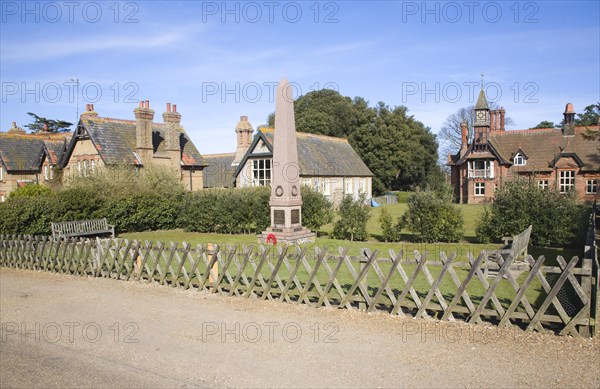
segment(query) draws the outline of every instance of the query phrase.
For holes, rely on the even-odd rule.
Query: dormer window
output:
[[[519,152],[519,153],[516,154],[513,159],[513,164],[516,166],[525,166],[526,162],[526,160],[523,154]]]

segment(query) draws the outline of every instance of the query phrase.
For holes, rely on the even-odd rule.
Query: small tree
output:
[[[334,214],[333,211],[333,206],[323,194],[315,191],[309,187],[303,186],[301,190],[302,199],[303,203],[302,208],[302,224],[311,230],[316,232],[318,236],[319,230],[322,226],[332,222]]]
[[[410,230],[415,233],[420,241],[425,242],[436,242],[440,241],[451,242],[459,241],[463,235],[463,228],[464,222],[461,210],[451,202],[449,198],[432,191],[415,192],[409,199],[408,204],[408,209],[402,217],[401,222]]]
[[[361,241],[366,240],[368,236],[366,227],[370,214],[370,207],[365,203],[366,197],[363,193],[358,200],[354,201],[351,195],[346,195],[342,201],[339,210],[340,219],[334,224],[333,235],[335,239],[347,239]]]
[[[507,182],[496,191],[494,202],[491,206],[489,211],[484,212],[478,221],[476,229],[477,236],[480,241],[499,241],[501,237],[516,235],[532,224],[531,243],[536,246],[550,246],[557,247],[575,243],[580,234],[582,216],[586,211],[585,206],[578,205],[575,193],[561,194],[555,189],[542,189],[537,186],[526,181]]]
[[[379,219],[380,226],[382,230],[382,237],[385,242],[396,241],[398,240],[399,235],[397,226],[394,226],[393,222],[393,218],[387,207],[383,206],[381,208]]]

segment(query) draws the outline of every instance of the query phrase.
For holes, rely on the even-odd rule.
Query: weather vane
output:
[[[485,74],[481,73],[481,87],[483,90],[484,80],[484,75]]]

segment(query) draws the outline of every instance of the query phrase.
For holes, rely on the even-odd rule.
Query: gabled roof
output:
[[[373,176],[373,174],[351,146],[346,139],[320,135],[297,132],[298,161],[300,166],[300,176],[321,176],[325,177],[346,176]],[[259,128],[251,146],[234,173],[234,177],[237,177],[241,169],[245,164],[249,157],[254,156],[272,157],[272,152],[274,141],[274,134],[275,130],[272,128]],[[266,144],[270,152],[257,154],[253,152],[260,139]]]
[[[46,155],[49,160],[50,164],[57,165],[60,161],[64,152],[65,152],[67,144],[65,139],[61,140],[45,140],[44,143],[45,151]]]
[[[235,153],[228,153],[224,154],[203,155],[204,159],[208,165],[203,170],[203,188],[222,188],[233,187],[233,174],[236,169],[231,166],[235,156]]]
[[[519,172],[536,172],[551,171],[560,158],[573,158],[583,171],[600,171],[600,141],[586,140],[582,135],[588,130],[598,130],[599,126],[582,126],[574,128],[575,136],[564,136],[561,129],[554,128],[502,131],[494,131],[490,133],[487,144],[487,151],[478,153],[473,151],[472,143],[463,155],[455,155],[449,156],[448,165],[461,165],[466,159],[489,158],[497,158],[501,164],[512,165],[513,158],[518,151],[524,154],[527,160],[526,165],[519,167]]]
[[[53,157],[58,151],[64,147],[65,141],[70,135],[65,133],[55,134],[38,134],[2,133],[0,136],[0,159],[8,172],[39,172],[43,163],[45,155],[49,155],[51,164],[55,164]]]
[[[508,160],[520,149],[527,157],[527,164],[520,170],[535,171],[551,171],[555,162],[562,157],[575,157],[581,165],[583,171],[600,171],[600,153],[598,148],[600,145],[599,141],[586,140],[582,135],[588,127],[575,127],[575,137],[565,137],[560,129],[552,128],[494,132],[490,134],[490,142],[503,159]]]
[[[134,165],[140,164],[138,158],[134,153],[136,149],[136,124],[134,120],[128,120],[98,117],[87,117],[80,120],[77,128],[81,127],[86,131],[81,135],[77,135],[71,143],[62,164],[68,162],[78,137],[89,136],[100,156],[107,165],[129,164]],[[183,129],[180,138],[180,142],[182,157],[182,165],[186,167],[199,167],[206,166],[206,162]],[[165,153],[164,130],[164,123],[152,123],[152,141],[155,155],[160,155]]]

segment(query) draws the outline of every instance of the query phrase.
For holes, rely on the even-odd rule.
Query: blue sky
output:
[[[267,115],[274,110],[273,89],[276,82],[286,76],[295,86],[296,95],[316,89],[334,88],[344,95],[365,97],[373,106],[380,100],[391,106],[405,105],[413,116],[437,133],[445,119],[459,108],[474,104],[483,72],[489,99],[499,102],[515,122],[514,129],[528,128],[544,120],[560,122],[566,102],[572,102],[577,112],[600,99],[600,10],[598,1],[458,1],[454,2],[370,1],[263,1],[249,2],[193,1],[172,2],[150,1],[98,1],[40,2],[2,1],[0,11],[0,74],[2,86],[0,129],[5,132],[14,120],[21,126],[30,122],[27,112],[75,122],[78,98],[79,113],[91,102],[100,116],[132,119],[137,100],[149,100],[159,122],[167,101],[177,105],[184,127],[202,153],[232,152],[235,147],[234,129],[240,115],[247,115],[255,128],[266,122]],[[71,81],[78,78],[79,88]]]

